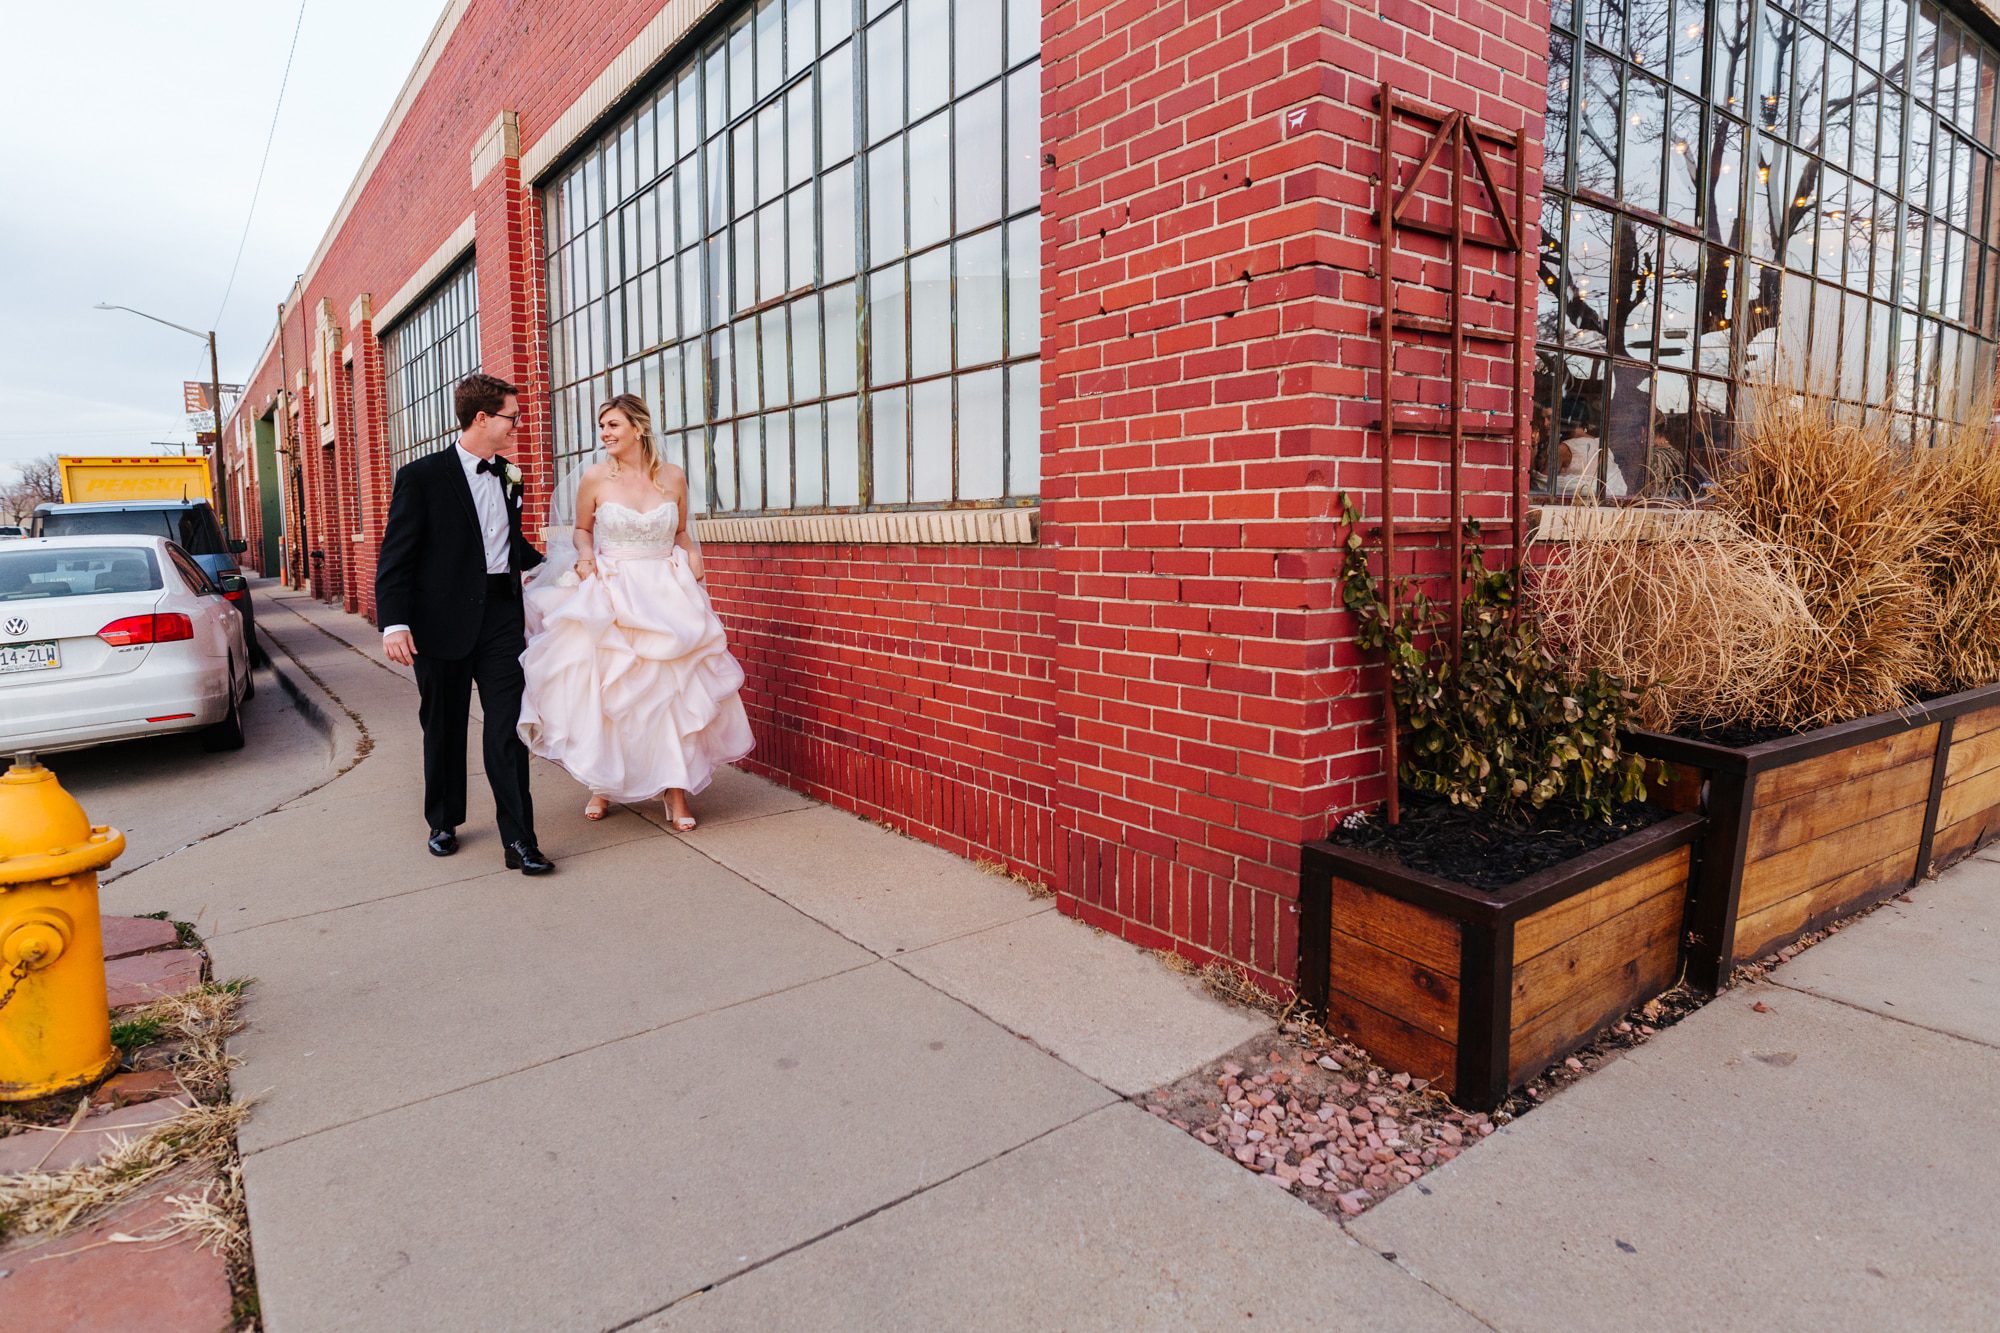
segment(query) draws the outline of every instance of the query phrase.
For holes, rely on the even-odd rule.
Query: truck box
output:
[[[64,456],[58,459],[63,498],[68,503],[147,500],[212,501],[209,460],[199,455],[177,456],[122,457]]]

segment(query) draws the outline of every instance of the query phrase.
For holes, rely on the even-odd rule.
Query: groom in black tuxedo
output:
[[[475,373],[456,386],[455,405],[462,432],[455,446],[412,461],[397,472],[378,565],[376,595],[387,657],[401,665],[413,665],[420,689],[428,849],[443,857],[457,851],[456,827],[464,821],[467,783],[465,747],[472,686],[477,685],[484,711],[483,753],[508,868],[539,876],[555,868],[537,847],[529,786],[529,754],[516,732],[525,680],[520,660],[526,641],[520,574],[544,559],[521,535],[522,474],[498,451],[512,439],[519,413],[516,386],[493,376]]]

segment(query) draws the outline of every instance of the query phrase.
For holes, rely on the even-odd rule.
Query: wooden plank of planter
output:
[[[1856,812],[1856,821],[1818,838],[1745,862],[1738,900],[1738,920],[1793,896],[1831,884],[1847,882],[1856,872],[1875,867],[1886,860],[1902,861],[1901,883],[1907,887],[1921,836],[1925,807],[1922,800],[1865,818]],[[1857,894],[1866,893],[1867,883],[1848,884]],[[1746,944],[1739,944],[1738,957],[1750,957]]]
[[[1483,891],[1409,869],[1382,856],[1320,841],[1302,849],[1301,960],[1301,994],[1321,1010],[1329,1027],[1345,1033],[1383,1059],[1434,1081],[1470,1106],[1490,1107],[1503,1098],[1526,1059],[1588,1040],[1605,1019],[1594,1011],[1619,1003],[1618,1013],[1670,984],[1677,971],[1678,939],[1692,848],[1703,826],[1700,815],[1682,814],[1497,891]],[[1516,1031],[1526,1032],[1535,1048],[1516,1059]],[[1323,931],[1323,946],[1308,937]]]
[[[1758,801],[1759,809],[1825,788],[1842,786],[1878,773],[1920,766],[1926,777],[1936,743],[1936,727],[1930,726],[1905,732],[1800,763],[1764,771],[1760,775]]]
[[[1803,790],[1790,797],[1774,795],[1772,788],[1792,770],[1778,770],[1760,781],[1745,852],[1746,860],[1753,863],[1807,842],[1823,839],[1870,817],[1871,812],[1921,807],[1929,796],[1935,759],[1934,727],[1912,734],[1928,741],[1896,766],[1857,771],[1855,775],[1834,785]],[[1878,765],[1886,752],[1877,750]],[[1921,812],[1917,830],[1921,834]]]
[[[1887,857],[1743,915],[1737,924],[1738,958],[1751,959],[1782,948],[1799,937],[1882,900],[1908,891],[1912,851],[1900,849]]]

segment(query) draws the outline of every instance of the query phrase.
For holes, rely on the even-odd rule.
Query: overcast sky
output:
[[[11,463],[48,453],[130,453],[193,438],[182,410],[182,382],[209,376],[205,342],[128,314],[93,310],[98,301],[127,305],[198,330],[216,328],[222,381],[242,383],[272,335],[277,303],[309,260],[443,8],[439,0],[307,0],[270,161],[233,289],[223,304],[299,11],[296,0],[200,0],[181,6],[125,0],[73,0],[69,4],[8,6],[6,75],[0,79],[0,461],[0,479],[12,475]]]

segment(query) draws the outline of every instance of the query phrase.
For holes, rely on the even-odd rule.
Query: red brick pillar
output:
[[[521,414],[510,456],[525,472],[524,519],[529,540],[537,540],[550,506],[554,483],[553,428],[545,343],[544,271],[541,213],[534,190],[521,182],[518,125],[514,112],[499,114],[471,154],[482,369],[518,385]]]
[[[375,620],[374,581],[387,512],[391,485],[387,464],[388,455],[385,371],[382,346],[372,326],[372,296],[362,292],[350,309],[356,425],[354,463],[359,511],[359,539],[352,550],[360,613]]]
[[[1045,245],[1045,402],[1043,541],[1056,552],[1059,896],[1063,909],[1141,944],[1241,964],[1262,984],[1280,990],[1296,975],[1299,847],[1344,810],[1381,796],[1379,713],[1337,602],[1337,494],[1376,485],[1378,445],[1370,425],[1375,94],[1379,79],[1512,124],[1543,101],[1546,3],[1522,0],[1531,15],[1488,3],[1460,22],[1425,8],[1258,0],[1192,5],[1163,0],[1114,6],[1046,0],[1044,55]],[[1432,39],[1432,24],[1450,24],[1458,39]]]

